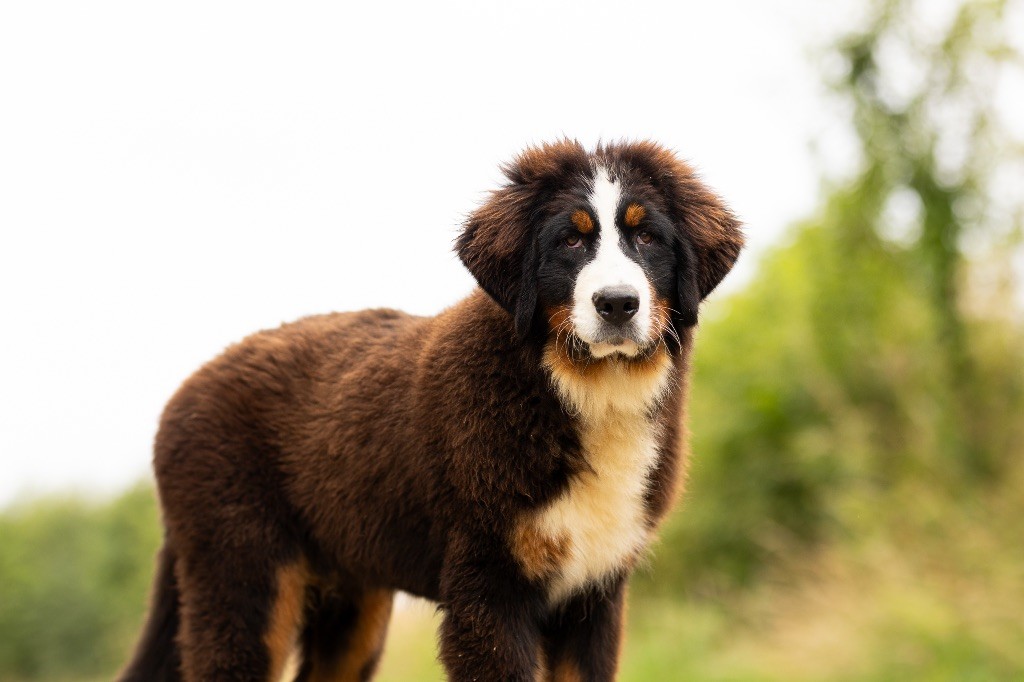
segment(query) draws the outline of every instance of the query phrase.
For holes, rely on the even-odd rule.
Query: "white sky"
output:
[[[499,179],[497,165],[528,144],[568,134],[592,145],[598,138],[651,137],[691,158],[745,220],[756,252],[814,206],[821,162],[833,169],[849,156],[841,119],[823,100],[818,69],[807,50],[850,22],[850,5],[807,0],[643,3],[566,2],[494,3],[245,3],[33,2],[0,5],[0,507],[23,495],[58,489],[110,492],[149,474],[150,446],[161,408],[178,384],[200,364],[250,332],[310,313],[383,305],[432,314],[466,294],[474,284],[450,251],[458,223]],[[731,279],[742,282],[754,259],[747,255]],[[817,161],[808,142],[822,142]]]

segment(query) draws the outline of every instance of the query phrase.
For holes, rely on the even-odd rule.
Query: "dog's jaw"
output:
[[[631,339],[625,339],[618,343],[594,342],[588,343],[588,348],[591,356],[596,359],[603,359],[617,353],[621,354],[627,357],[636,357],[640,352],[641,346]]]

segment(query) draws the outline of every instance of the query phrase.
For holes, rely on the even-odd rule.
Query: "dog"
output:
[[[743,245],[741,225],[729,208],[672,152],[649,141],[604,144],[591,151],[571,139],[528,148],[502,169],[508,181],[469,216],[455,242],[458,255],[481,288],[433,318],[384,309],[310,317],[250,336],[207,364],[184,383],[164,409],[155,443],[154,465],[165,528],[148,621],[121,681],[277,680],[296,646],[301,660],[296,679],[311,682],[372,679],[382,649],[395,590],[434,600],[443,614],[438,655],[451,681],[614,680],[618,662],[627,580],[677,496],[686,462],[685,403],[688,370],[699,305],[731,269]]]

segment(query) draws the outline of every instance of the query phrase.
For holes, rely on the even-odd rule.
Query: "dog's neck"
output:
[[[613,356],[583,363],[572,360],[556,342],[551,341],[545,347],[543,362],[561,403],[567,412],[587,422],[595,422],[612,413],[641,416],[649,413],[667,395],[674,372],[672,358],[664,346],[641,360]]]

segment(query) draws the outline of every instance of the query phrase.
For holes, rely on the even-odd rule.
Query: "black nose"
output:
[[[615,325],[621,325],[628,321],[637,313],[639,306],[639,299],[636,289],[630,286],[605,287],[593,295],[593,302],[598,313],[604,320]]]

